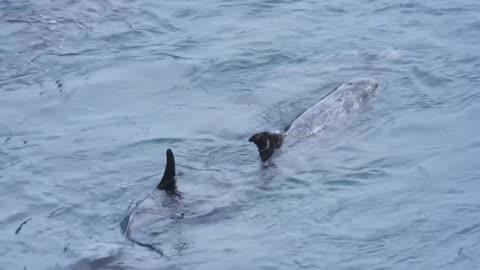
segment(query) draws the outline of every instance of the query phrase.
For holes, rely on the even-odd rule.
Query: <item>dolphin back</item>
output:
[[[368,100],[375,95],[378,87],[378,81],[369,78],[358,77],[344,83],[331,92],[296,118],[289,127],[285,134],[288,139],[288,143],[294,142],[302,138],[312,135],[341,120],[343,117],[362,106]]]

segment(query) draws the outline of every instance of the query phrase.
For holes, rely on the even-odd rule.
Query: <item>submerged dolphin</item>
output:
[[[376,94],[379,85],[376,80],[368,78],[359,77],[348,81],[339,86],[301,114],[287,128],[285,133],[273,132],[266,131],[254,134],[249,138],[249,142],[256,143],[261,160],[265,162],[271,158],[275,151],[285,145],[290,145],[298,141],[303,138],[314,134],[340,119],[343,116],[357,109],[362,105],[370,98]]]
[[[163,256],[163,252],[152,244],[145,243],[135,239],[131,236],[132,226],[139,230],[144,229],[148,229],[149,225],[157,225],[166,217],[174,218],[183,217],[183,213],[181,214],[178,213],[178,202],[175,200],[182,197],[177,191],[176,180],[175,159],[172,150],[168,149],[166,152],[166,167],[162,178],[155,190],[142,200],[137,202],[129,209],[126,217],[121,221],[120,226],[125,237],[130,241],[136,244],[147,248]],[[166,193],[160,192],[158,191],[163,191]]]

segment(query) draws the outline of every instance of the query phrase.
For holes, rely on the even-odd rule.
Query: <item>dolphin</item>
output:
[[[254,143],[257,147],[260,158],[262,162],[268,161],[278,149],[287,145],[291,145],[299,141],[303,138],[313,135],[338,121],[344,116],[356,110],[366,103],[370,98],[376,95],[379,84],[375,79],[363,77],[358,77],[345,82],[322,98],[316,103],[302,113],[287,127],[285,132],[279,132],[265,131],[257,133],[251,136],[248,141]]]
[[[120,222],[120,227],[126,239],[138,245],[149,249],[163,256],[164,255],[163,251],[151,244],[139,241],[132,237],[132,226],[139,230],[146,229],[148,230],[148,225],[155,225],[161,223],[165,217],[169,217],[173,219],[183,218],[184,213],[179,214],[180,208],[177,199],[182,198],[181,194],[177,191],[177,185],[175,164],[175,160],[173,152],[171,149],[167,149],[166,154],[166,164],[163,176],[161,180],[153,191],[147,196],[141,200],[136,202],[127,212],[127,214],[124,219]]]

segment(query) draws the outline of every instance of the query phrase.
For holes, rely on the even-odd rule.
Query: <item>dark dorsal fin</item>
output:
[[[283,135],[279,133],[267,132],[261,132],[253,135],[249,138],[248,142],[253,142],[257,147],[261,160],[264,162],[271,158],[275,151],[280,148],[283,142]]]
[[[173,153],[171,149],[166,150],[166,165],[163,177],[159,184],[157,185],[157,189],[162,190],[164,190],[168,192],[175,192],[176,190],[176,182],[175,175],[176,177],[175,168],[175,161]]]

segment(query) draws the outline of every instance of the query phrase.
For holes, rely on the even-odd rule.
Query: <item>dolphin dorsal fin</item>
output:
[[[164,174],[160,182],[157,186],[157,189],[162,190],[164,190],[168,192],[174,192],[176,189],[176,180],[175,175],[176,177],[175,168],[175,161],[173,153],[171,149],[166,150],[166,165],[165,169]]]
[[[283,143],[283,134],[271,132],[261,132],[255,134],[250,137],[248,141],[254,143],[257,147],[261,160],[264,162],[270,159],[277,149],[281,147]]]

